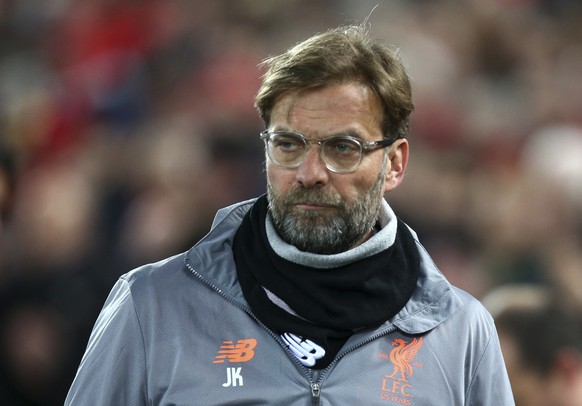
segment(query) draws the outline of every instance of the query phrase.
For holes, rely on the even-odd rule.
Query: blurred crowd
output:
[[[369,21],[373,35],[397,46],[411,75],[416,108],[410,136],[412,154],[404,184],[387,198],[398,214],[416,230],[441,269],[451,281],[480,299],[498,287],[514,284],[531,284],[550,288],[568,308],[582,308],[582,6],[578,0],[356,0],[214,0],[0,0],[0,361],[0,403],[8,405],[60,405],[77,367],[95,318],[116,278],[134,267],[183,251],[205,234],[217,208],[264,193],[263,153],[258,134],[263,128],[252,105],[260,81],[261,61],[312,34],[336,25]]]

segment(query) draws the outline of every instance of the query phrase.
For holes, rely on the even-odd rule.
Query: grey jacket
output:
[[[495,328],[491,317],[476,299],[449,284],[419,243],[422,270],[415,292],[407,304],[396,316],[373,331],[362,331],[353,335],[331,364],[325,370],[312,370],[302,365],[290,352],[278,335],[269,330],[256,319],[244,298],[237,280],[231,247],[234,235],[244,215],[254,201],[246,201],[219,211],[210,233],[189,251],[160,262],[144,266],[122,276],[113,288],[96,323],[65,405],[312,405],[514,405]]]

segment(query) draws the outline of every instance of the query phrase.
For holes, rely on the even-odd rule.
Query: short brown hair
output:
[[[396,51],[377,40],[370,39],[368,27],[362,24],[335,28],[307,39],[291,48],[282,54],[265,60],[263,63],[267,68],[262,84],[255,99],[255,105],[265,124],[269,126],[273,106],[282,95],[290,91],[307,90],[320,88],[339,83],[357,82],[366,85],[378,95],[383,107],[383,121],[381,125],[385,138],[404,138],[408,134],[410,118],[413,108],[410,80]]]

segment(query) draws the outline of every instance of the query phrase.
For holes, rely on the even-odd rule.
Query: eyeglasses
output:
[[[326,167],[331,171],[337,173],[349,173],[355,171],[359,166],[362,160],[364,151],[368,151],[382,147],[387,147],[394,143],[395,139],[386,139],[379,141],[364,141],[349,135],[334,136],[320,140],[309,139],[301,134],[288,131],[272,131],[266,130],[260,133],[260,137],[265,143],[268,156],[273,163],[284,168],[290,169],[299,167],[305,159],[310,143],[315,143],[319,145],[319,154]]]

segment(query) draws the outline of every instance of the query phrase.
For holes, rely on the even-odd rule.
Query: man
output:
[[[568,306],[558,302],[548,290],[539,287],[523,286],[513,286],[499,289],[493,292],[485,299],[490,307],[499,332],[500,340],[515,398],[516,404],[531,406],[543,405],[564,406],[582,406],[582,321],[580,315]]]
[[[218,211],[210,233],[187,252],[121,276],[98,319],[66,404],[255,405],[513,405],[513,401],[492,318],[476,300],[448,283],[407,226],[399,220],[382,196],[400,185],[408,160],[409,145],[406,138],[412,106],[410,82],[399,59],[391,49],[369,38],[364,26],[349,26],[317,35],[265,62],[268,68],[255,103],[268,129],[260,135],[266,146],[267,195]]]

